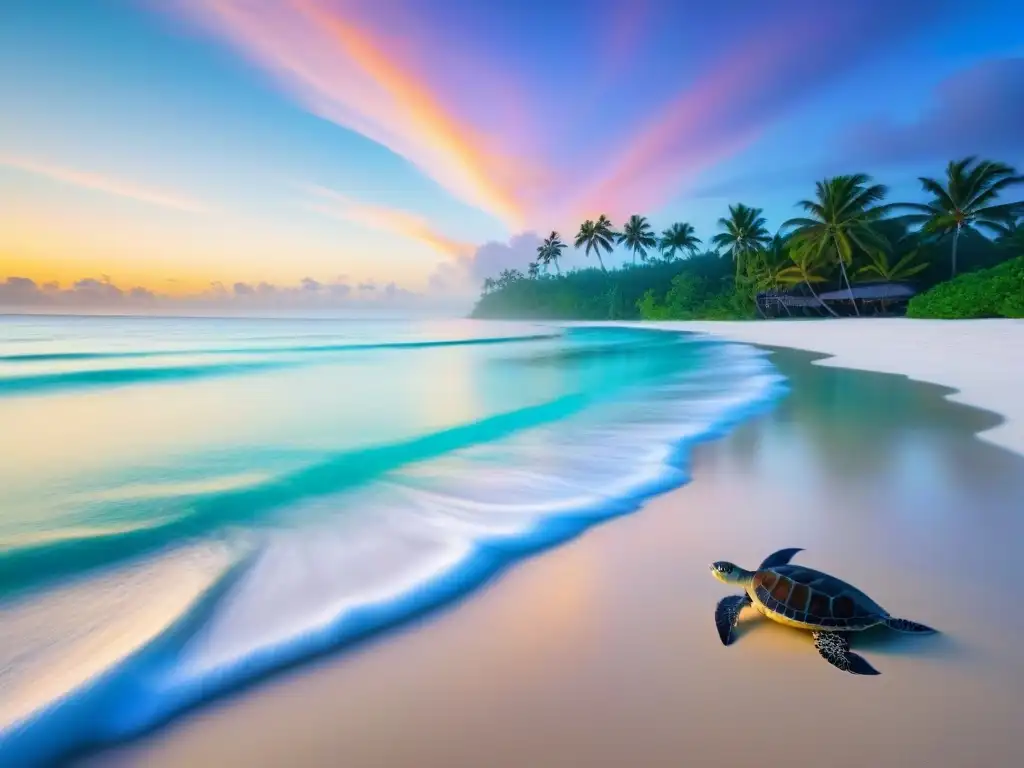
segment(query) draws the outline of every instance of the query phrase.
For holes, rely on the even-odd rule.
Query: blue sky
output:
[[[773,228],[794,212],[793,204],[829,172],[865,171],[891,186],[894,199],[918,195],[917,174],[940,175],[947,160],[974,153],[1021,164],[1024,152],[1024,5],[993,0],[965,6],[945,0],[832,4],[810,1],[686,3],[664,0],[537,2],[266,0],[8,0],[0,8],[0,82],[6,119],[0,122],[0,302],[169,300],[228,303],[251,296],[291,306],[392,302],[466,303],[489,271],[526,264],[539,234],[556,228],[569,240],[583,218],[605,212],[617,223],[632,213],[647,214],[658,230],[682,219],[708,240],[730,202],[761,206]]]

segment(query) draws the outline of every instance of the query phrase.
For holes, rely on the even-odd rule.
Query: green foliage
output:
[[[729,218],[719,218],[718,225],[723,231],[715,235],[711,241],[718,247],[723,247],[735,263],[736,273],[739,274],[744,258],[748,255],[766,247],[772,239],[766,228],[766,221],[761,215],[762,209],[749,207],[743,204],[729,205]]]
[[[607,253],[611,252],[619,235],[613,229],[611,221],[602,213],[596,223],[588,219],[582,224],[574,242],[574,246],[577,250],[583,246],[585,255],[589,256],[592,250],[596,255],[602,270],[605,269],[601,253],[603,249]]]
[[[899,282],[912,281],[921,293],[911,304],[913,317],[1021,317],[1024,291],[1020,284],[1020,261],[1006,262],[1024,251],[1024,202],[997,203],[997,198],[1009,187],[1024,183],[1024,178],[1004,164],[970,158],[948,165],[946,184],[922,177],[922,186],[933,197],[929,203],[884,203],[887,189],[863,174],[841,175],[817,182],[814,197],[798,203],[806,215],[786,221],[779,235],[770,236],[761,209],[740,204],[729,206],[729,216],[718,220],[720,231],[710,241],[717,250],[695,255],[699,241],[689,223],[675,223],[658,238],[645,216],[633,215],[618,233],[606,215],[583,222],[572,244],[586,256],[596,255],[600,267],[561,273],[559,261],[566,246],[555,231],[540,245],[526,275],[514,269],[486,279],[473,316],[483,318],[580,319],[674,319],[754,317],[758,292],[783,290],[811,298],[843,288],[850,290],[850,280]],[[616,242],[644,263],[608,271],[601,256],[612,252]],[[801,312],[838,314],[836,310],[860,312],[864,300],[835,305],[831,300],[808,304]],[[911,215],[890,218],[890,211],[909,208]],[[959,268],[965,279],[942,283]],[[647,261],[649,251],[660,249],[663,259]],[[874,310],[888,311],[885,300]],[[677,261],[678,253],[691,256]]]
[[[639,254],[641,261],[647,261],[647,251],[657,247],[658,241],[646,217],[633,214],[624,226],[622,232],[617,235],[617,243],[624,246],[632,253],[634,264]]]
[[[855,274],[855,279],[868,281],[873,280],[881,280],[893,282],[904,281],[927,269],[929,265],[918,261],[918,251],[914,250],[907,253],[894,264],[891,263],[889,256],[885,251],[879,249],[868,252],[869,264],[859,269]]]
[[[1008,220],[997,228],[997,235],[996,244],[1002,250],[1012,256],[1017,254],[1024,253],[1024,216]]]
[[[674,278],[664,300],[659,302],[653,291],[648,291],[638,303],[641,318],[647,320],[680,320],[703,319],[718,320],[751,318],[753,313],[752,304],[733,288],[733,281],[727,278],[715,280],[683,272]]]
[[[562,256],[562,252],[567,246],[561,240],[558,231],[552,231],[548,238],[547,237],[537,249],[537,257],[536,262],[545,272],[552,264],[555,266],[556,272],[560,273],[559,261]]]
[[[999,235],[1007,223],[1021,213],[1022,204],[1018,202],[994,204],[999,194],[1014,185],[1024,184],[1024,176],[1019,175],[1014,168],[1002,163],[968,157],[958,161],[952,161],[947,165],[945,183],[929,177],[918,177],[923,189],[932,198],[926,203],[902,203],[893,207],[913,211],[904,217],[907,222],[921,225],[923,233],[938,240],[952,234],[950,256],[951,274],[954,278],[958,271],[958,251],[960,238],[966,232],[980,228]]]
[[[907,316],[917,318],[960,319],[993,317],[1024,318],[1024,255],[991,268],[963,274],[952,280],[938,285],[928,291],[913,298],[909,303]]]
[[[574,271],[559,276],[543,274],[536,279],[528,279],[518,271],[508,270],[491,282],[473,310],[472,316],[478,318],[567,319],[601,320],[614,319],[642,319],[643,315],[639,304],[650,294],[650,307],[663,305],[676,277],[685,274],[698,278],[709,289],[701,293],[701,311],[720,316],[737,316],[738,311],[731,308],[732,296],[719,300],[715,296],[732,294],[731,266],[728,260],[712,252],[684,260],[658,261],[606,271],[594,268]],[[673,306],[677,312],[682,294]]]
[[[665,259],[670,260],[676,258],[677,253],[686,253],[692,256],[696,254],[701,241],[695,234],[693,226],[685,222],[678,222],[663,231],[657,246]]]

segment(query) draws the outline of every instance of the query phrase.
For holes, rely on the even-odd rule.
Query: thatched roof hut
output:
[[[765,316],[781,313],[792,314],[793,309],[823,310],[823,302],[850,302],[850,292],[845,288],[818,293],[818,298],[808,294],[804,286],[797,286],[789,290],[772,290],[759,292],[756,297],[758,309]],[[880,302],[882,311],[887,311],[887,305],[898,305],[915,295],[918,291],[912,286],[904,283],[888,282],[855,283],[852,287],[853,296],[859,303],[870,302]]]
[[[886,282],[876,282],[874,283],[861,283],[852,285],[852,292],[855,299],[867,301],[879,300],[896,301],[907,300],[917,293],[916,289],[906,283]],[[851,293],[844,288],[837,290],[825,292],[818,294],[822,301],[848,301]]]

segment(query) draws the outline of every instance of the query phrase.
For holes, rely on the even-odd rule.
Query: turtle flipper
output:
[[[768,556],[760,565],[758,570],[762,570],[788,564],[795,555],[804,549],[802,548],[787,548],[775,552]]]
[[[932,628],[922,624],[908,620],[899,618],[890,617],[883,623],[889,628],[896,631],[906,633],[929,634],[938,632]]]
[[[733,630],[737,623],[741,610],[752,603],[751,598],[746,594],[725,597],[718,602],[715,612],[715,621],[718,632],[723,645],[729,645],[733,639]]]
[[[849,641],[845,635],[835,632],[825,632],[817,631],[812,633],[817,650],[824,659],[840,670],[860,675],[876,675],[880,674],[862,657],[850,651]]]

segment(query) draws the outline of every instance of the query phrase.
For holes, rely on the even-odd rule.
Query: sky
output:
[[[470,305],[484,277],[530,262],[541,237],[556,229],[570,242],[583,219],[607,213],[617,225],[632,213],[646,214],[659,232],[675,221],[690,221],[707,241],[732,202],[758,206],[775,230],[824,175],[863,170],[891,188],[892,199],[920,199],[917,175],[941,175],[947,161],[974,153],[1024,166],[1024,8],[1017,0],[979,0],[967,6],[951,0],[757,1],[599,0],[1,0],[0,13],[0,307],[151,310],[461,309]],[[587,259],[569,249],[565,267],[586,266]]]

